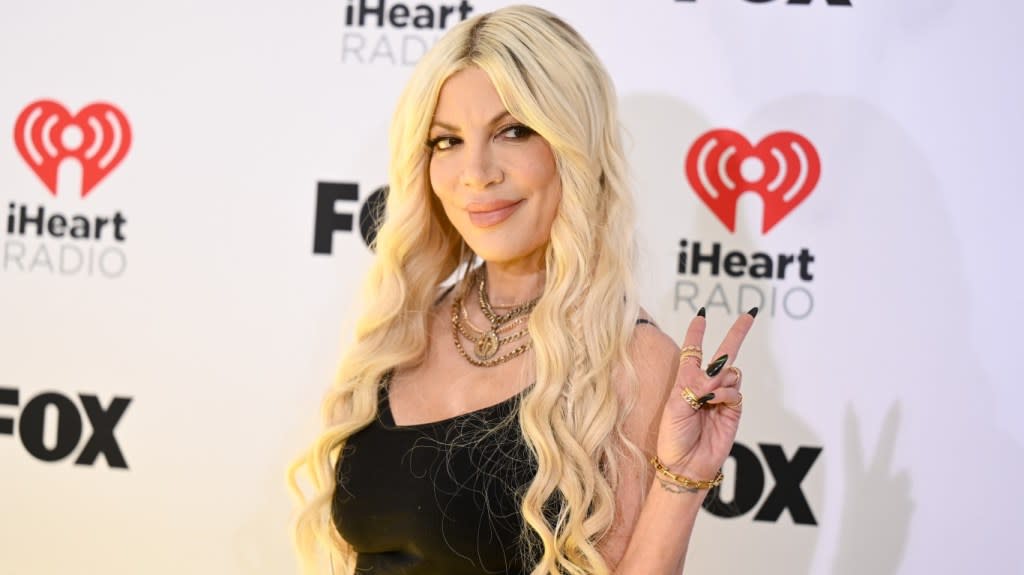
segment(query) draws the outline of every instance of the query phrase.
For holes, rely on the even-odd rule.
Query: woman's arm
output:
[[[738,403],[738,375],[723,368],[718,374],[708,377],[695,360],[679,363],[679,349],[668,336],[649,325],[636,329],[631,352],[640,387],[634,408],[625,421],[625,433],[645,454],[658,456],[674,473],[695,479],[711,479],[727,457],[738,425],[740,408],[726,406]],[[618,517],[609,535],[599,547],[617,575],[679,575],[682,571],[693,527],[707,491],[687,488],[654,473],[650,463],[630,460],[624,466],[616,496]],[[742,314],[712,360],[727,352],[733,360],[753,320],[753,315]],[[689,387],[701,396],[713,390],[717,396],[699,411],[694,411],[681,396],[682,387]],[[700,346],[706,320],[698,315],[691,324],[683,344]]]
[[[707,492],[694,490],[679,491],[655,479],[651,485],[635,525],[624,555],[614,571],[615,575],[678,575],[682,572],[690,539],[698,512]]]

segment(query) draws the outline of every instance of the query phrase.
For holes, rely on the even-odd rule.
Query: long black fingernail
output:
[[[721,371],[725,364],[728,359],[728,354],[724,354],[718,358],[707,367],[706,373],[709,377],[713,377]]]
[[[698,311],[696,315],[700,317],[705,317],[705,308],[703,307],[701,307]]]
[[[759,308],[757,307],[752,307],[747,313],[753,317],[756,317],[759,310]]]
[[[709,401],[713,399],[714,399],[715,395],[713,392],[710,392],[699,398],[698,398],[697,402],[701,405],[705,404]]]

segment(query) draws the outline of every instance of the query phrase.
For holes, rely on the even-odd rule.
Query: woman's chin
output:
[[[492,266],[509,266],[520,267],[526,265],[532,268],[543,269],[543,249],[532,249],[525,248],[520,250],[510,249],[509,245],[497,246],[476,246],[470,245],[474,252],[480,259]]]

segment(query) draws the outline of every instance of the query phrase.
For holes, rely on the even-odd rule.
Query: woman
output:
[[[325,432],[292,470],[292,488],[301,495],[294,476],[307,470],[316,493],[298,518],[297,541],[309,572],[316,572],[317,550],[329,552],[332,572],[404,573],[677,574],[681,570],[693,524],[707,490],[721,480],[720,469],[731,447],[741,412],[740,371],[731,366],[757,309],[738,318],[706,372],[702,368],[703,309],[690,323],[682,351],[638,308],[634,278],[633,206],[627,188],[612,84],[590,48],[570,26],[542,9],[515,6],[465,21],[447,33],[420,62],[399,102],[391,132],[390,192],[366,289],[366,310],[324,405]]]

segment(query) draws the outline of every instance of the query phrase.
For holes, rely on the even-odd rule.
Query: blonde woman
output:
[[[295,533],[308,573],[438,574],[679,574],[692,528],[705,494],[721,480],[720,469],[731,447],[741,415],[740,371],[732,365],[757,309],[739,317],[705,371],[702,367],[703,310],[691,322],[681,351],[638,307],[634,277],[633,208],[627,186],[612,84],[589,46],[568,24],[540,8],[512,7],[466,20],[443,37],[418,65],[398,104],[391,133],[390,190],[366,287],[366,307],[324,406],[325,432],[291,471],[293,489],[301,496],[298,475],[307,476],[316,494],[304,501]]]

